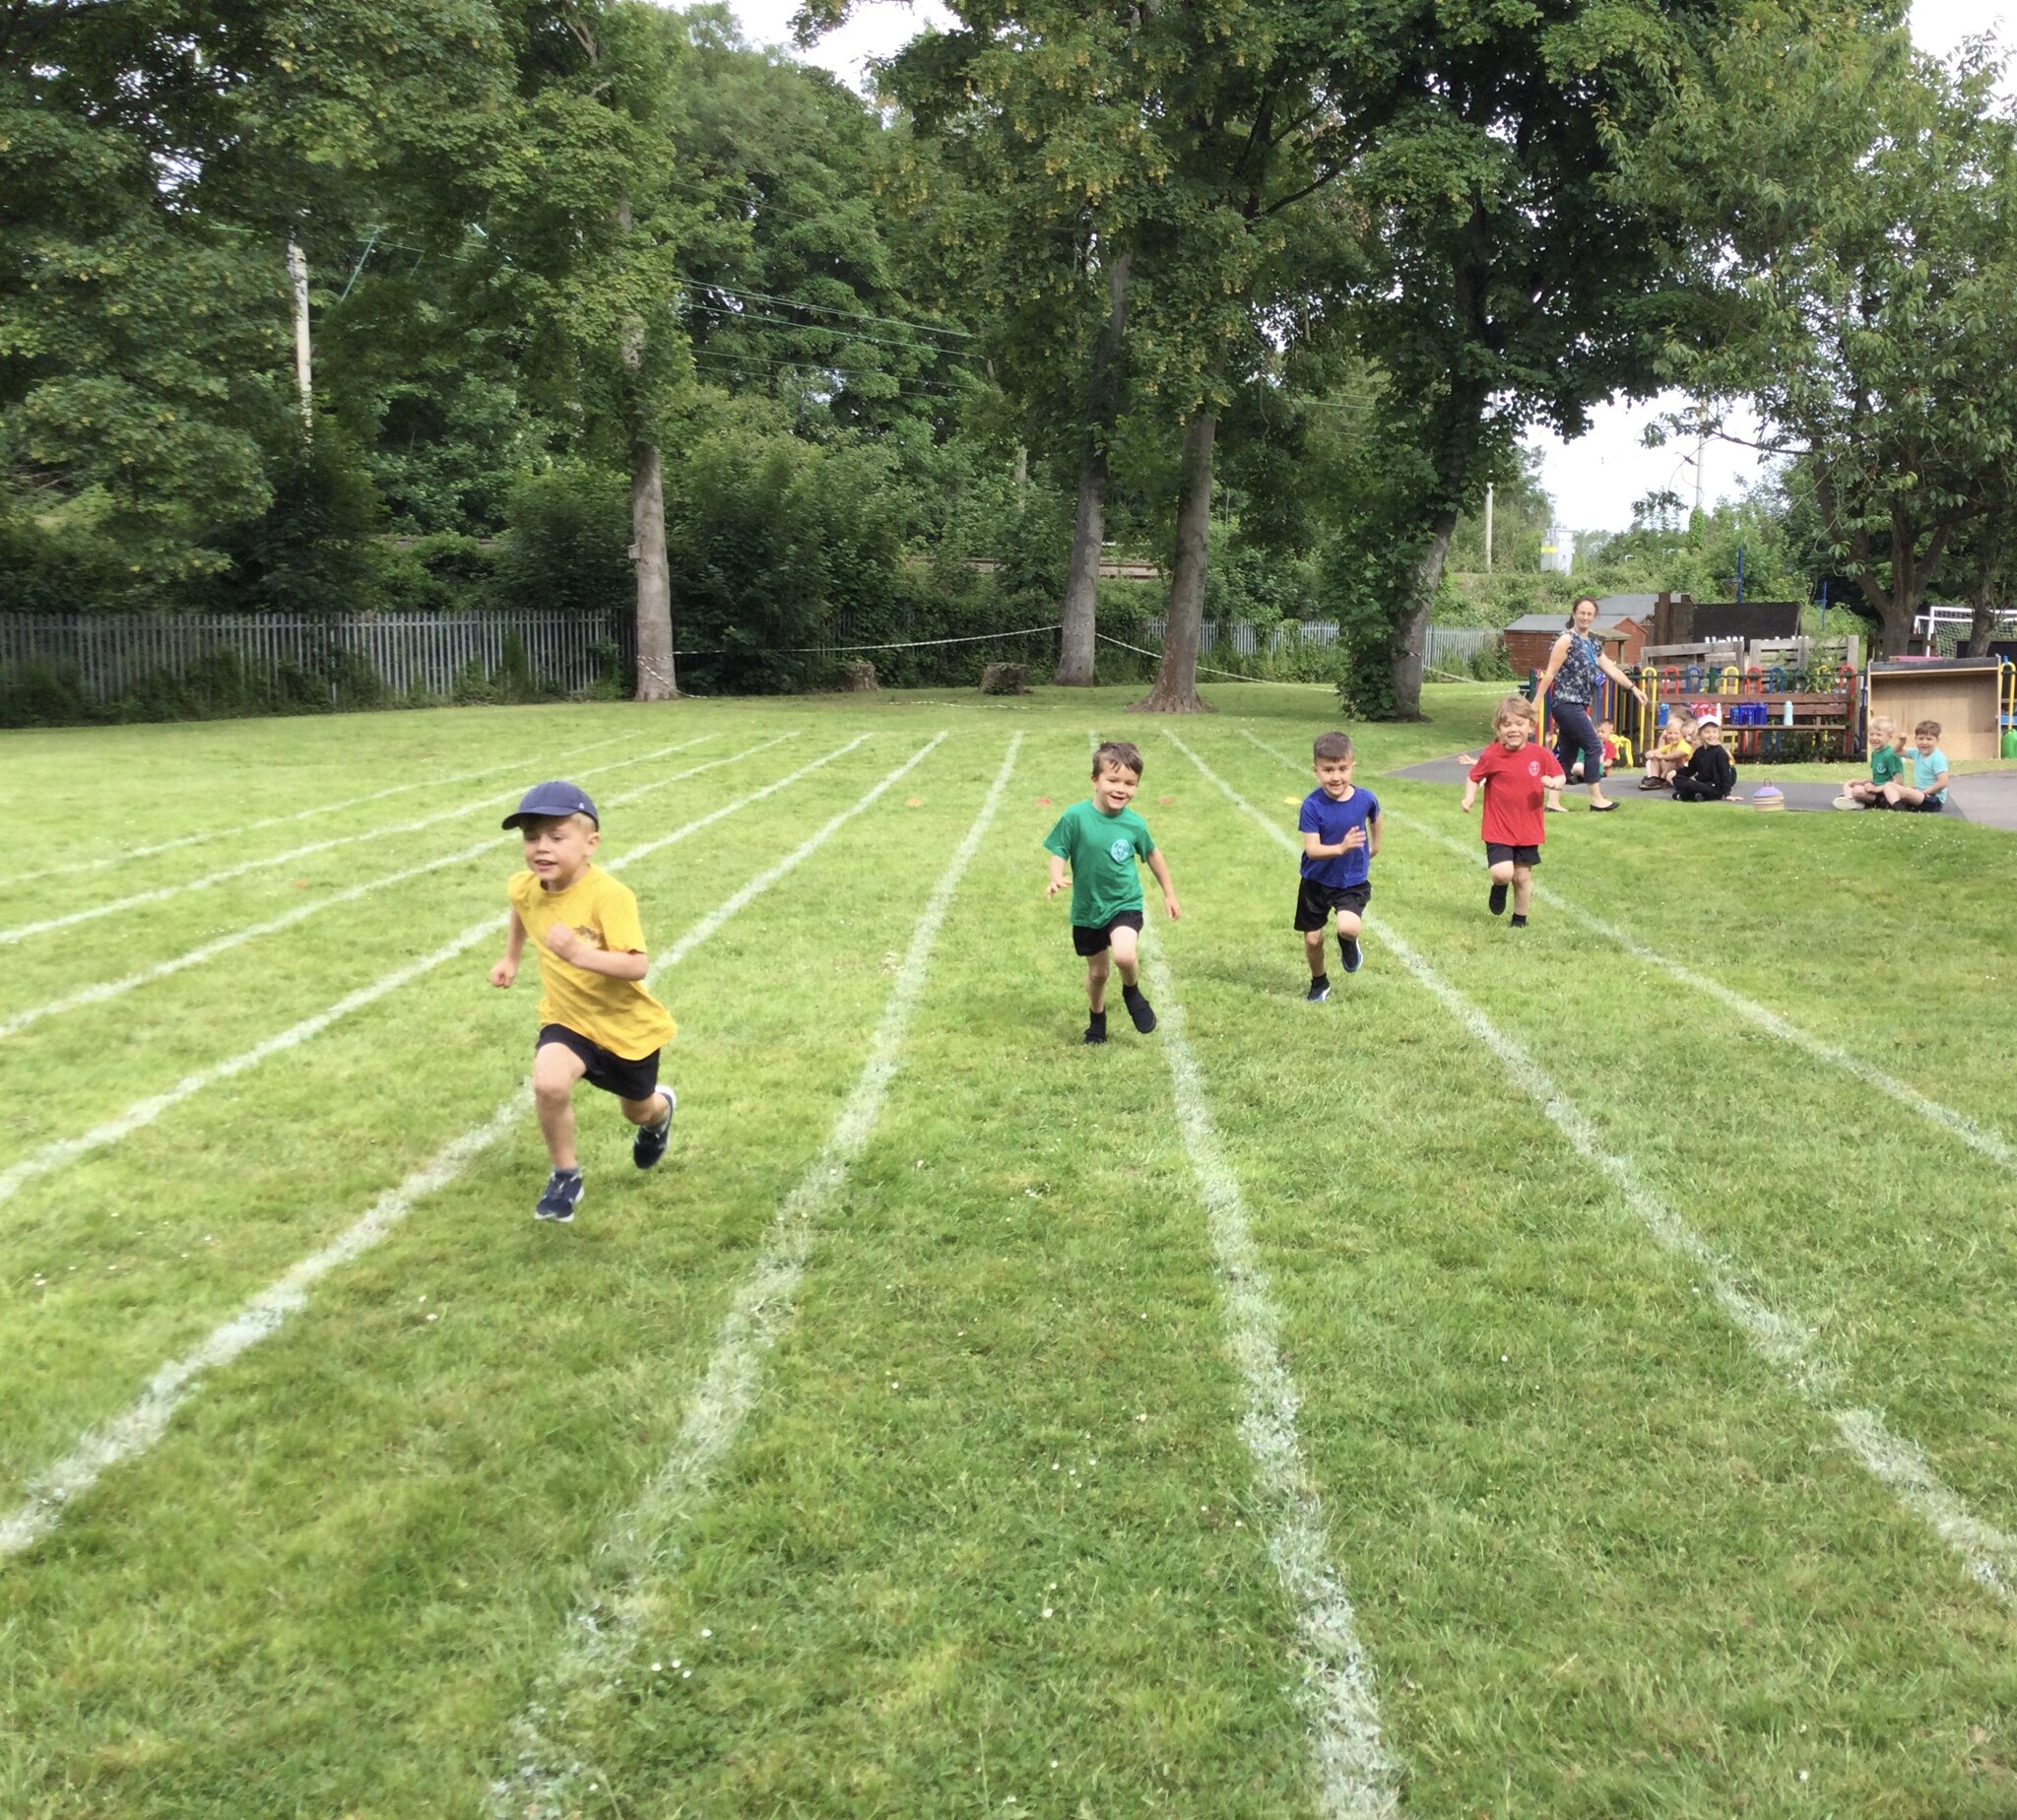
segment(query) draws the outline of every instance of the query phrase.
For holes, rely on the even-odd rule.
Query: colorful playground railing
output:
[[[1592,710],[1593,720],[1609,720],[1618,734],[1641,755],[1675,705],[1710,703],[1725,729],[1725,742],[1740,758],[1784,757],[1792,739],[1818,748],[1817,756],[1854,758],[1862,748],[1862,678],[1847,665],[1814,668],[1694,665],[1664,668],[1646,665],[1628,673],[1646,694],[1643,705],[1612,678],[1604,677]],[[2005,667],[2007,726],[2017,726],[2017,667]],[[1539,704],[1541,738],[1550,744],[1554,736],[1544,699]],[[1521,691],[1530,699],[1538,697],[1538,672],[1530,672]]]

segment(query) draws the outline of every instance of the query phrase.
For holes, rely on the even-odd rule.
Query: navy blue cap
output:
[[[537,784],[527,792],[516,811],[500,823],[506,829],[517,827],[526,819],[567,816],[574,813],[584,813],[599,824],[599,815],[590,798],[576,785],[558,779]]]

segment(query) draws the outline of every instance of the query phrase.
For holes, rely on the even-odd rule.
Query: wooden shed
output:
[[[1925,718],[1941,723],[1940,748],[1951,760],[1993,758],[1999,754],[2000,666],[1995,659],[1894,661],[1872,663],[1867,674],[1867,711],[1870,716],[1887,716],[1909,735],[1917,722]]]
[[[1554,641],[1567,626],[1567,611],[1525,615],[1507,626],[1504,633],[1508,655],[1516,677],[1543,669]],[[1612,661],[1628,667],[1639,662],[1651,625],[1629,616],[1606,616],[1600,613],[1592,629]]]

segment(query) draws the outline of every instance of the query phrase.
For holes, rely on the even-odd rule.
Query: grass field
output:
[[[928,695],[468,711],[3,736],[17,857],[0,937],[0,1813],[11,1816],[863,1815],[1971,1815],[2017,1814],[2017,1077],[2012,838],[1943,818],[1650,811],[1554,818],[1529,930],[1487,917],[1475,829],[1445,791],[1382,774],[1480,741],[1492,687],[1436,690],[1434,725],[1353,730],[1387,817],[1364,971],[1306,1006],[1290,847],[1324,690],[1227,685],[1211,718],[1146,721],[1115,690],[1000,702]],[[534,1224],[545,1157],[525,1098],[537,986],[488,987],[516,842],[495,824],[526,782],[557,773],[588,788],[650,932],[681,1107],[667,1165],[639,1176],[615,1107],[581,1101],[587,1198],[572,1229]],[[1038,842],[1084,779],[1094,730],[1143,744],[1142,811],[1171,863],[1185,915],[1148,938],[1160,1031],[1082,1049],[1082,978]]]

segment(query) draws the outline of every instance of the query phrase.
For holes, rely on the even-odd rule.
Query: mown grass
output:
[[[1317,1802],[1282,1591],[1236,1421],[1242,1398],[1160,1037],[1081,1049],[1082,982],[1036,843],[1083,784],[1088,730],[1139,739],[1149,762],[1139,804],[1171,860],[1186,917],[1156,935],[1280,1312],[1306,1464],[1372,1667],[1404,1806],[1429,1814],[2006,1814],[2014,1810],[2012,1613],[1879,1486],[1478,1045],[1374,942],[1328,1006],[1304,1006],[1292,861],[1114,691],[983,703],[951,695],[542,709],[9,737],[9,774],[63,805],[46,864],[201,827],[198,796],[242,821],[443,772],[613,739],[581,766],[710,734],[709,744],[611,777],[612,792],[795,728],[790,741],[612,815],[608,858],[870,731],[866,746],[629,872],[660,951],[943,729],[947,742],[664,979],[682,1111],[668,1166],[639,1178],[613,1109],[583,1104],[590,1194],[573,1231],[527,1217],[545,1163],[529,1119],[195,1397],[152,1453],[116,1467],[32,1551],[0,1562],[0,1812],[33,1815],[478,1814],[580,1612],[612,1592],[604,1542],[664,1459],[779,1203],[821,1151],[923,907],[1018,730],[1027,736],[999,818],[953,901],[879,1126],[824,1222],[748,1425],[637,1594],[640,1629],[609,1683],[549,1720],[583,1764],[569,1809],[598,1814],[1294,1814]],[[1478,868],[1395,819],[1375,871],[1375,913],[1550,1071],[1603,1137],[1773,1304],[1811,1323],[1819,1350],[1986,1521],[2017,1528],[2017,1423],[2003,1375],[2016,1247],[2008,1174],[1866,1085],[1763,1033],[1542,903],[1522,935],[1485,916]],[[524,1077],[533,992],[490,992],[487,943],[0,1203],[0,1502],[138,1393],[150,1375],[506,1097]],[[1637,814],[1556,819],[1541,879],[1596,914],[2009,1136],[2010,840],[1987,829],[1888,817]],[[496,908],[511,845],[461,864],[0,1043],[0,1169],[313,1012]],[[0,1017],[323,892],[480,839],[489,810],[16,944],[0,984]],[[1294,756],[1331,719],[1323,690],[1228,686],[1179,737],[1283,827],[1308,779],[1241,734]],[[1435,725],[1361,729],[1361,781],[1397,812],[1474,846],[1454,795],[1380,774],[1477,742],[1492,688],[1438,690]],[[20,922],[296,844],[294,824],[66,879]],[[482,785],[336,811],[328,834],[415,819]]]

